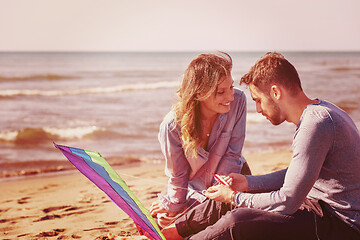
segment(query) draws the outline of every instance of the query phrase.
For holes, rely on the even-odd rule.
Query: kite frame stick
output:
[[[228,187],[232,190],[233,190],[231,186],[219,175],[218,174],[214,174],[212,171],[211,173],[214,177],[216,181],[223,185],[229,186]]]

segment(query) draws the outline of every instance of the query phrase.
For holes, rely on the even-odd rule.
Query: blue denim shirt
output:
[[[227,175],[232,172],[240,173],[243,163],[246,161],[242,155],[242,150],[245,138],[246,120],[246,97],[244,93],[238,89],[234,89],[234,99],[230,104],[230,112],[219,115],[214,124],[209,138],[208,151],[205,151],[202,147],[198,151],[198,156],[186,158],[182,146],[180,127],[174,128],[174,112],[169,112],[161,123],[158,137],[165,160],[165,173],[169,178],[166,196],[160,196],[164,208],[172,212],[178,212],[187,206],[189,198],[192,198],[201,201],[206,197],[199,193],[214,184],[214,179],[211,172]]]

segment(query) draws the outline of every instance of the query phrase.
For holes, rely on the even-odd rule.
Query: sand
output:
[[[122,239],[148,239],[139,235],[133,222],[125,213],[110,200],[108,196],[99,189],[79,172],[75,170],[62,173],[0,180],[0,239]],[[115,169],[126,182],[134,193],[144,205],[148,208],[166,184],[167,178],[164,174],[164,164],[133,164],[132,165],[116,167]],[[262,174],[285,168],[289,163],[291,156],[291,151],[273,153],[251,154],[245,155],[253,174]]]

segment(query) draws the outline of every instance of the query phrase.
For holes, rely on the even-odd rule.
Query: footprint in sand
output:
[[[60,233],[65,231],[65,229],[53,229],[55,230],[44,232],[42,232],[36,235],[35,237],[53,237],[59,235]]]
[[[47,190],[47,189],[56,187],[59,185],[57,184],[50,184],[48,185],[47,185],[43,187],[38,189],[39,191],[43,190]]]
[[[59,215],[53,214],[55,215],[47,215],[43,217],[40,218],[40,219],[32,221],[34,222],[38,222],[42,221],[55,219],[57,218],[61,218],[61,216]]]
[[[116,221],[112,222],[105,222],[105,225],[116,225],[120,222],[119,221]]]
[[[93,194],[85,194],[79,198],[78,201],[80,203],[90,203],[95,199]]]
[[[24,197],[22,198],[17,200],[17,203],[20,204],[24,204],[28,203],[27,199],[28,200],[31,198],[29,197]]]
[[[97,207],[99,205],[93,205],[89,208],[85,210],[81,210],[85,207],[78,207],[66,205],[63,206],[58,206],[46,208],[42,210],[42,211],[48,215],[46,215],[36,220],[34,220],[34,222],[38,222],[42,221],[55,219],[57,218],[61,218],[77,214],[83,214],[89,212],[94,211],[93,207]],[[52,213],[52,215],[51,215],[48,213]]]
[[[146,196],[147,201],[149,199],[153,199],[157,198],[159,193],[161,193],[161,191],[152,191],[150,192],[149,193],[147,197]]]
[[[42,210],[44,213],[48,213],[54,211],[60,210],[65,208],[69,208],[71,206],[64,205],[66,206],[62,206],[52,207],[46,208]]]

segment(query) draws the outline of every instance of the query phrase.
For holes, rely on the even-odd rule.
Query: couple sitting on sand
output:
[[[318,99],[310,99],[303,92],[298,74],[294,66],[278,53],[268,53],[259,60],[241,80],[249,88],[257,110],[274,125],[278,125],[286,121],[294,123],[297,127],[293,138],[292,151],[292,159],[288,168],[264,175],[252,176],[246,161],[241,153],[245,136],[246,112],[246,99],[244,93],[232,86],[234,82],[231,75],[232,61],[228,54],[201,54],[192,61],[185,72],[181,87],[178,91],[179,101],[164,119],[160,127],[159,139],[166,162],[165,172],[169,179],[166,191],[152,204],[150,212],[156,217],[166,239],[323,239],[360,239],[360,138],[358,128],[346,113],[331,103]],[[221,175],[227,184],[216,184],[213,173]]]

